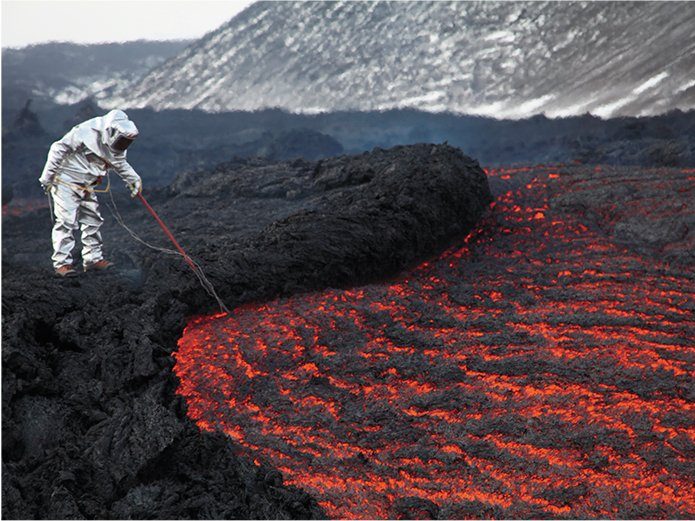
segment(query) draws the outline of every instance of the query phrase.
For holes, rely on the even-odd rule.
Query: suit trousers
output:
[[[103,223],[103,219],[99,211],[96,194],[86,190],[81,190],[58,183],[51,188],[51,195],[53,200],[55,223],[52,232],[53,253],[52,260],[55,268],[73,263],[72,251],[75,245],[74,232],[79,228],[81,232],[82,252],[82,261],[86,264],[98,261],[103,258],[103,248],[100,230]]]

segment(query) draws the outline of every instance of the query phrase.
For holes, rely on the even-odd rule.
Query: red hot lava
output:
[[[38,209],[44,208],[48,208],[48,203],[46,199],[21,199],[15,198],[10,203],[2,205],[2,216],[6,217],[10,216],[17,217],[24,215]]]
[[[375,518],[427,515],[443,517],[691,517],[695,513],[694,474],[695,407],[692,401],[693,354],[693,271],[669,267],[619,247],[572,215],[550,208],[550,199],[562,190],[564,173],[549,168],[489,171],[490,179],[511,187],[493,203],[493,211],[463,244],[390,283],[301,295],[236,309],[232,315],[194,318],[179,341],[175,370],[192,419],[203,429],[224,431],[257,460],[281,470],[287,482],[311,492],[332,517]]]

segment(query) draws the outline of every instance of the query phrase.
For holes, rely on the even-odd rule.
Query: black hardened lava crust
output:
[[[238,454],[235,443],[223,435],[201,432],[186,416],[186,405],[174,394],[177,382],[171,371],[176,343],[189,316],[216,311],[215,302],[205,294],[181,259],[154,252],[131,240],[103,207],[107,222],[104,233],[108,256],[118,264],[114,270],[99,274],[89,273],[72,280],[54,279],[50,265],[50,220],[45,210],[3,220],[3,395],[3,518],[310,518],[326,516],[313,499],[298,489],[284,486],[277,470],[259,467]],[[227,306],[321,287],[342,286],[386,277],[437,250],[472,228],[492,200],[487,180],[478,163],[447,145],[415,145],[314,162],[297,161],[272,164],[254,160],[222,164],[214,170],[180,176],[169,189],[147,196],[183,244],[203,266]],[[142,207],[122,197],[116,202],[127,223],[150,242],[168,247],[159,229]]]

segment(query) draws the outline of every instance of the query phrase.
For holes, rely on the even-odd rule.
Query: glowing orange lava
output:
[[[38,209],[44,208],[48,208],[48,203],[46,198],[40,199],[27,199],[15,198],[7,204],[2,205],[2,216],[5,217],[11,216],[16,217],[24,215]]]
[[[255,459],[281,470],[287,482],[311,492],[330,516],[354,518],[400,517],[400,498],[423,498],[440,509],[440,517],[691,517],[695,512],[694,480],[695,406],[692,401],[694,348],[693,271],[669,267],[619,247],[575,216],[552,209],[550,198],[569,185],[561,168],[488,170],[490,178],[507,184],[484,222],[458,246],[389,284],[374,284],[348,290],[333,289],[238,308],[230,315],[192,319],[179,342],[175,369],[190,416],[202,429],[225,431]]]

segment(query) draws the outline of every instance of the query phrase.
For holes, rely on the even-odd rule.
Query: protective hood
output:
[[[90,119],[79,125],[75,129],[77,138],[93,152],[110,163],[125,157],[125,149],[118,149],[113,146],[119,138],[124,137],[132,141],[138,134],[138,130],[134,123],[130,121],[126,113],[120,110],[112,110],[105,115]]]
[[[108,146],[116,153],[124,152],[139,134],[138,130],[134,123],[128,119],[126,113],[120,110],[112,110],[101,118],[94,118],[98,121],[95,123],[103,128],[98,128],[102,137],[102,142]]]

